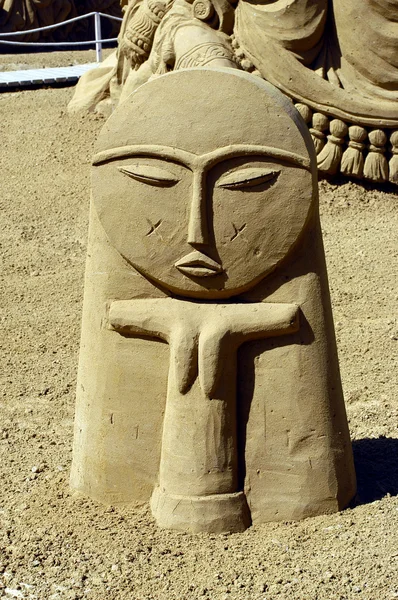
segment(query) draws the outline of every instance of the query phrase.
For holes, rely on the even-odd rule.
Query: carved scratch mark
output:
[[[146,219],[148,224],[150,227],[150,229],[146,235],[147,237],[153,234],[154,232],[161,240],[162,238],[162,237],[159,231],[157,231],[160,226],[162,222],[162,220],[161,219],[155,223],[153,223],[148,219]]]
[[[230,239],[230,241],[232,241],[237,238],[240,233],[246,228],[246,224],[243,224],[239,229],[233,222],[232,224],[234,231],[234,233]]]

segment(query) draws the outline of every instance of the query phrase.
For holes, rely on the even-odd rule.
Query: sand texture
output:
[[[355,506],[338,514],[301,521],[252,527],[243,534],[198,536],[158,530],[146,505],[136,510],[125,507],[106,507],[89,500],[73,498],[68,488],[71,453],[89,203],[89,167],[94,141],[105,119],[99,115],[69,116],[65,110],[74,88],[59,88],[0,93],[0,220],[2,260],[0,298],[2,332],[0,452],[0,598],[117,600],[391,600],[398,597],[398,425],[397,378],[398,317],[397,312],[398,198],[392,187],[379,188],[345,181],[321,182],[321,213],[342,376],[358,476],[359,496]],[[55,54],[0,56],[0,69],[61,64],[92,61],[92,52]]]

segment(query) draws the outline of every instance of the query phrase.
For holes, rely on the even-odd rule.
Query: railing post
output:
[[[102,40],[101,29],[101,18],[99,13],[95,11],[94,17],[95,31],[95,35],[96,57],[96,61],[101,63],[102,59],[102,45],[101,38]]]

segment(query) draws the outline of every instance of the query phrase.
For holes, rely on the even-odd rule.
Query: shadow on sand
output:
[[[371,191],[380,191],[385,193],[392,194],[396,196],[398,193],[398,186],[389,182],[381,183],[371,181],[364,179],[360,179],[347,177],[342,175],[330,175],[318,172],[318,180],[321,181],[325,180],[330,184],[339,187],[341,187],[351,182],[352,183],[361,188],[366,192]]]
[[[356,440],[352,442],[357,477],[358,491],[358,495],[356,504],[366,504],[380,499],[388,494],[394,496],[398,496],[398,439],[381,437],[376,439],[367,438]]]

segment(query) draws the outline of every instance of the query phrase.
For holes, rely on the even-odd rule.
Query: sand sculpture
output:
[[[382,0],[264,0],[254,3],[248,0],[130,0],[126,8],[117,51],[100,70],[86,74],[79,83],[69,110],[91,109],[107,97],[113,107],[134,89],[154,75],[193,66],[234,66],[258,75],[281,89],[297,106],[310,130],[318,156],[318,169],[331,175],[340,172],[348,176],[398,183],[398,3]]]
[[[291,520],[338,510],[346,506],[355,494],[355,475],[339,373],[317,204],[316,160],[310,134],[293,106],[280,92],[261,79],[238,70],[201,68],[177,71],[155,79],[137,89],[110,117],[99,136],[93,161],[92,192],[71,488],[105,503],[150,503],[159,526],[192,531],[241,531],[250,524],[276,520]]]
[[[51,25],[94,11],[98,11],[117,16],[121,16],[120,0],[86,0],[77,2],[76,0],[0,0],[0,33],[6,33],[34,29]],[[87,35],[91,24],[85,21],[80,21],[74,24],[67,25],[54,30],[31,33],[11,39],[15,41],[68,41],[90,39]],[[111,22],[103,22],[104,33],[117,35],[117,30]]]

